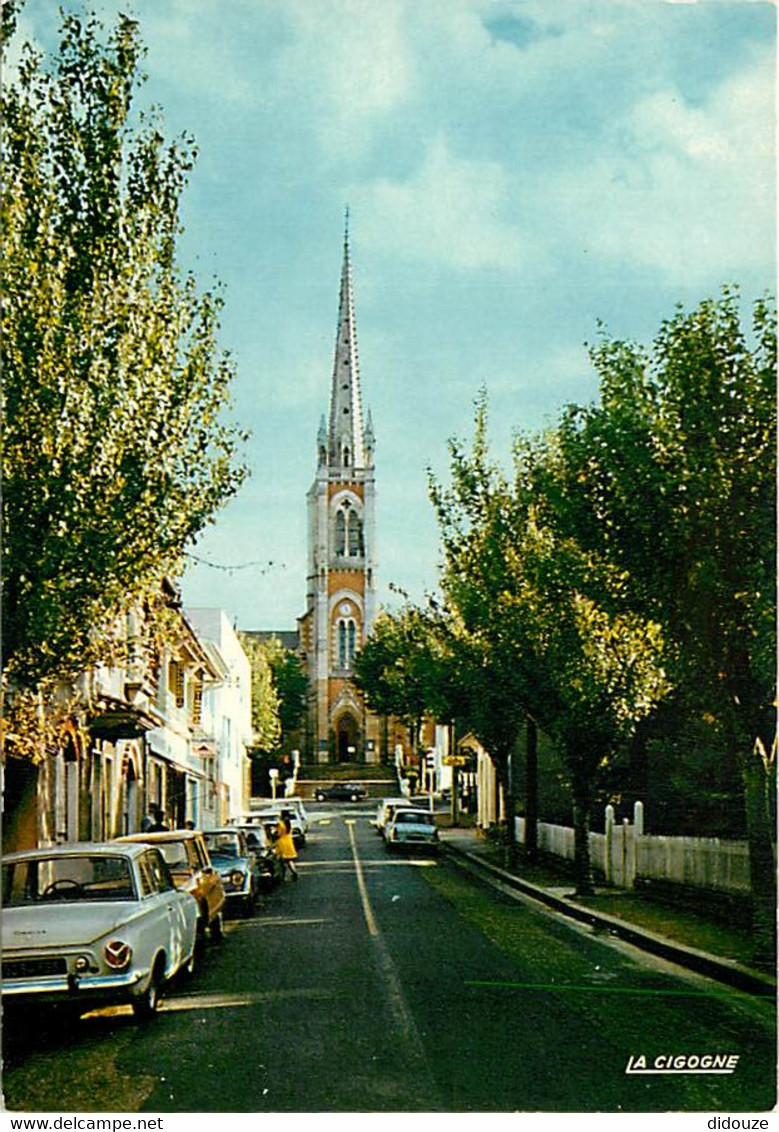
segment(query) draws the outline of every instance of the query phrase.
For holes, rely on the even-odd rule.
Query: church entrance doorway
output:
[[[336,731],[336,755],[338,762],[345,763],[354,762],[362,760],[360,744],[360,733],[357,721],[350,712],[346,712],[337,720]]]

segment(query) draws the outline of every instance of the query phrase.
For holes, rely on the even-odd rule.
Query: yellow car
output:
[[[202,943],[207,929],[212,939],[221,940],[224,934],[223,915],[226,898],[224,888],[218,872],[212,865],[202,832],[193,830],[174,830],[161,832],[138,833],[118,838],[117,842],[140,842],[156,846],[161,852],[177,888],[190,893],[194,897],[198,907],[198,919],[197,926],[198,938]]]

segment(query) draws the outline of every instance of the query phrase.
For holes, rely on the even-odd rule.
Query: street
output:
[[[485,889],[457,871],[445,858],[388,856],[372,825],[373,805],[326,804],[313,809],[308,843],[299,856],[300,883],[287,882],[265,897],[253,918],[228,922],[225,941],[210,944],[192,981],[171,987],[157,1019],[137,1024],[128,1008],[98,1011],[67,1027],[63,1019],[34,1023],[26,1033],[5,1033],[4,1104],[12,1111],[203,1112],[515,1111],[763,1111],[774,1105],[774,1005],[719,986],[530,906]],[[731,1074],[626,1074],[629,1058],[661,1054],[738,1054],[738,1063]]]

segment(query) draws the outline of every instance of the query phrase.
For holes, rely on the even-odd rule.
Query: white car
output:
[[[278,823],[280,817],[286,813],[289,817],[292,836],[296,848],[301,848],[306,842],[306,834],[294,808],[288,805],[287,800],[271,803],[258,810],[253,810],[242,817],[239,822],[233,823],[241,826],[245,830],[252,826],[264,826],[270,822]]]
[[[386,839],[388,827],[394,818],[395,814],[400,810],[414,810],[421,813],[427,812],[411,805],[408,799],[387,799],[383,814],[381,818],[377,818],[377,825],[379,830]]]
[[[408,808],[397,810],[385,827],[385,839],[388,850],[407,847],[425,846],[437,852],[439,845],[439,837],[433,813],[419,809]]]
[[[69,1004],[81,1012],[102,1004],[130,1003],[137,1018],[148,1018],[155,1014],[163,987],[179,970],[191,973],[194,968],[198,907],[192,895],[176,889],[160,850],[145,844],[73,843],[62,846],[7,854],[3,861],[2,992],[4,1004]]]

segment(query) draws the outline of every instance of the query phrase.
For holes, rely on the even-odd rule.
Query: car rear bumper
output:
[[[3,998],[26,997],[59,999],[66,998],[71,999],[101,997],[112,998],[131,993],[134,987],[149,978],[149,970],[135,970],[114,974],[81,976],[73,975],[46,976],[4,980],[2,986],[2,994]]]

